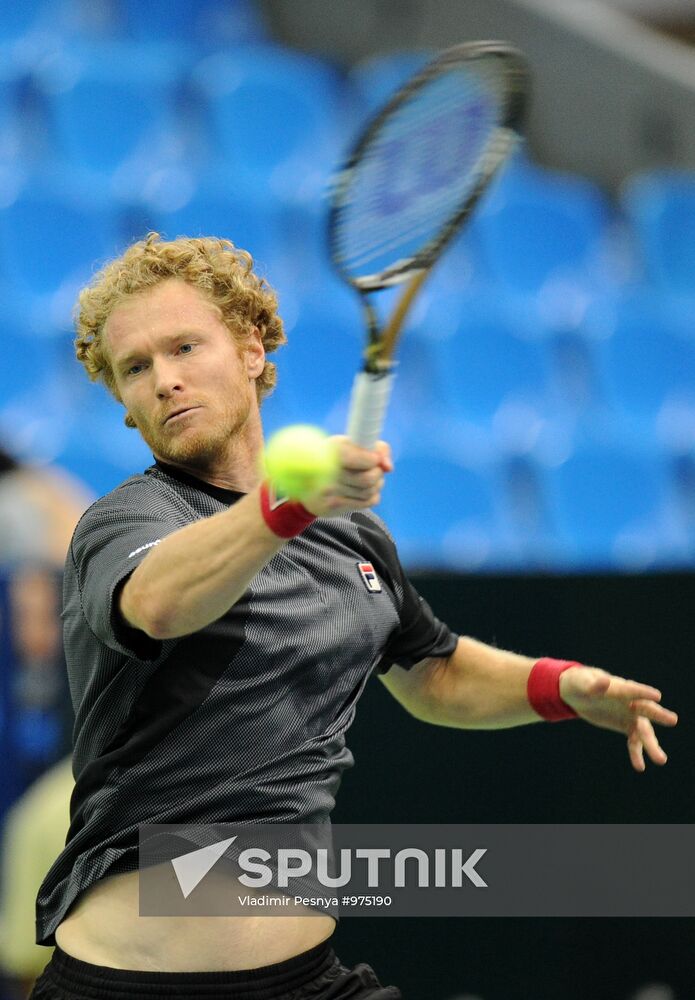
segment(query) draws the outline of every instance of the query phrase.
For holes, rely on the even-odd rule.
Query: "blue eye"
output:
[[[191,343],[185,343],[180,346],[179,351],[183,353],[188,353],[192,350],[193,346]]]
[[[127,371],[127,375],[130,376],[138,373],[144,366],[140,364],[137,364],[130,367]]]

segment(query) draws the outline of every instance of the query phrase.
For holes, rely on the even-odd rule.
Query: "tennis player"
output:
[[[37,900],[37,942],[58,945],[32,996],[45,1000],[106,1000],[152,996],[380,1000],[401,996],[397,988],[381,986],[370,966],[343,967],[331,948],[332,916],[141,918],[138,914],[138,825],[143,823],[326,822],[343,772],[353,761],[344,739],[367,679],[375,673],[409,713],[438,725],[492,729],[574,717],[625,735],[633,768],[666,762],[652,725],[677,723],[653,687],[568,662],[519,656],[452,633],[432,612],[404,575],[391,537],[372,511],[392,466],[386,443],[366,451],[339,437],[340,469],[330,487],[300,503],[275,503],[258,470],[263,439],[260,404],[275,382],[275,367],[266,357],[285,340],[274,293],[253,271],[250,256],[218,238],[165,240],[152,233],[103,269],[79,296],[76,353],[91,378],[103,380],[154,453],[154,464],[90,506],[75,531],[65,570],[64,641],[76,716],[71,824],[65,849],[47,874]]]

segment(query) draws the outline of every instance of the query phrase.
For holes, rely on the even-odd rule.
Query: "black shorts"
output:
[[[284,962],[255,969],[230,972],[191,972],[179,973],[118,970],[80,961],[56,948],[44,971],[35,984],[29,1000],[149,1000],[156,997],[162,1000],[208,1000],[215,997],[230,1000],[401,1000],[402,994],[394,987],[382,987],[372,969],[361,963],[351,970],[341,965],[328,941]]]

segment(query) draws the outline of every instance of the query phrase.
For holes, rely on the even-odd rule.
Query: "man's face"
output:
[[[258,409],[255,380],[264,368],[264,351],[257,331],[239,347],[217,310],[199,289],[178,279],[168,279],[153,288],[137,294],[116,306],[105,324],[104,334],[117,388],[126,409],[155,456],[169,463],[203,469],[211,468],[233,454],[235,441]]]

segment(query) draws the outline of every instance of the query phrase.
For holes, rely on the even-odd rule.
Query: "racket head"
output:
[[[407,280],[422,271],[428,271],[465,221],[518,140],[528,98],[530,75],[522,52],[505,43],[492,41],[461,44],[446,50],[404,85],[372,120],[360,136],[334,182],[328,222],[328,240],[331,259],[340,276],[363,295]]]

